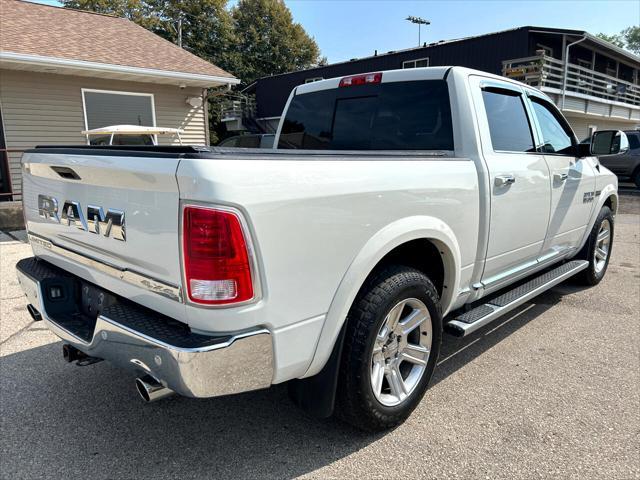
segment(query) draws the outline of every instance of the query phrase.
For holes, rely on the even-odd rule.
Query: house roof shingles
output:
[[[175,45],[129,20],[118,17],[32,3],[19,0],[0,0],[0,51],[13,53],[91,62],[130,67],[222,77],[233,79],[233,75]]]

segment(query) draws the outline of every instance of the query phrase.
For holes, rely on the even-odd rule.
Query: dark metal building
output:
[[[255,96],[255,124],[261,125],[265,131],[273,131],[293,88],[301,84],[317,80],[366,72],[429,66],[463,66],[513,78],[538,87],[554,98],[569,118],[579,136],[588,134],[589,129],[618,127],[631,128],[640,123],[640,89],[639,84],[640,58],[633,54],[584,31],[527,26],[473,37],[425,44],[421,47],[385,53],[311,69],[261,78],[245,89],[245,93]]]

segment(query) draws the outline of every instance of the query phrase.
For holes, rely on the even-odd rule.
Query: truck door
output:
[[[496,289],[515,275],[536,265],[546,236],[550,210],[550,173],[543,155],[536,151],[532,125],[530,123],[523,90],[518,85],[475,77],[470,77],[477,115],[483,155],[488,169],[490,193],[490,219],[488,244],[482,282],[486,291]]]
[[[546,99],[532,92],[528,96],[537,130],[538,151],[543,152],[550,170],[551,208],[547,237],[543,249],[546,258],[552,258],[567,252],[571,249],[577,247],[582,238],[591,214],[595,197],[595,172],[591,159],[581,159],[575,156],[576,138],[568,123],[556,107]]]

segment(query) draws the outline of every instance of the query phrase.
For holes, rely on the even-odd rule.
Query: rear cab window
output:
[[[453,133],[448,86],[444,80],[415,80],[341,87],[295,95],[290,104],[283,122],[277,148],[315,150],[454,150]]]

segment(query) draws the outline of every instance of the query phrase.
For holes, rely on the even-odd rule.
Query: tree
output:
[[[623,30],[618,34],[609,35],[600,32],[597,36],[618,46],[626,49],[637,54],[640,54],[640,26],[632,26]]]
[[[65,7],[122,17],[126,18],[150,30],[155,31],[160,28],[161,22],[158,15],[154,12],[152,3],[143,0],[61,0]]]
[[[242,81],[245,86],[261,77],[307,68],[319,62],[320,51],[314,39],[310,37],[299,23],[294,22],[291,13],[282,0],[241,0],[231,11],[234,24],[235,37],[234,42],[235,64],[232,70]]]
[[[626,44],[626,48],[631,51],[635,53],[640,55],[640,26],[633,26],[625,29],[621,32],[621,36],[622,35]]]
[[[230,49],[233,39],[233,26],[230,14],[226,8],[227,0],[152,0],[160,4],[159,9],[167,20],[163,36],[173,42],[178,43],[178,26],[180,22],[182,34],[182,47],[192,53],[219,66],[224,69],[228,69],[232,64],[230,57]]]
[[[624,48],[625,44],[623,38],[618,34],[613,34],[611,35],[603,33],[600,33],[596,36],[602,39],[619,47]]]

